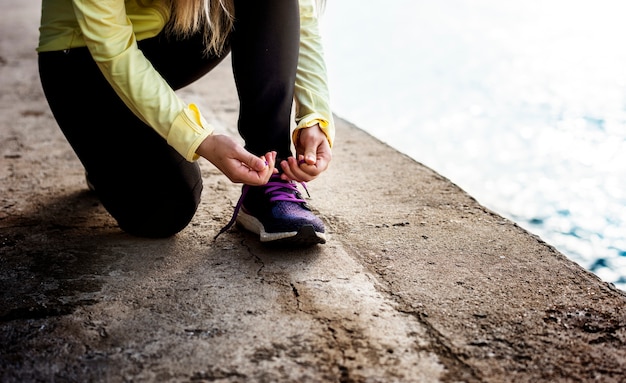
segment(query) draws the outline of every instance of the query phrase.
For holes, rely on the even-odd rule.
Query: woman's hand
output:
[[[321,129],[318,124],[311,127],[301,129],[294,145],[296,149],[296,157],[290,157],[286,160],[281,161],[280,165],[283,171],[281,178],[285,180],[294,180],[300,182],[307,182],[313,180],[320,174],[327,169],[332,158],[332,152],[327,138]]]
[[[251,185],[262,185],[267,183],[271,175],[279,171],[275,168],[276,152],[268,152],[264,156],[258,157],[249,152],[233,139],[224,135],[210,135],[200,145],[196,153],[210,161],[214,165],[233,182],[238,183],[243,183]]]

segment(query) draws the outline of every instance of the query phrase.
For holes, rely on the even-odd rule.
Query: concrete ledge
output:
[[[292,252],[264,248],[252,237],[233,228],[213,243],[212,238],[228,220],[240,191],[208,163],[201,163],[206,186],[200,210],[189,228],[170,240],[142,240],[123,234],[85,187],[83,170],[57,128],[40,90],[34,53],[39,5],[15,0],[0,0],[6,13],[0,34],[0,228],[0,382],[46,381],[311,382],[493,382],[623,381],[626,370],[626,295],[576,265],[545,242],[484,207],[451,182],[340,119],[332,169],[309,186],[313,205],[326,221],[332,237],[327,245]],[[195,101],[219,129],[232,134],[238,103],[227,63],[206,78],[181,92],[186,99]]]

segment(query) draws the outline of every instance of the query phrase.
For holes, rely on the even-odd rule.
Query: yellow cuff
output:
[[[332,148],[334,141],[334,127],[333,120],[329,121],[320,115],[312,114],[300,120],[292,135],[292,141],[295,145],[299,137],[300,130],[311,127],[317,124],[319,124],[321,130],[325,134],[331,148]]]
[[[204,119],[195,104],[190,104],[177,116],[172,125],[167,137],[167,142],[188,161],[192,162],[200,158],[195,152],[205,138],[212,134],[213,129]]]

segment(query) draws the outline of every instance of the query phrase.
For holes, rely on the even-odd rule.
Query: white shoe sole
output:
[[[264,226],[258,219],[253,216],[248,214],[241,209],[237,217],[237,223],[249,231],[259,235],[261,243],[277,243],[284,244],[305,245],[324,244],[326,241],[326,237],[325,233],[315,231],[312,225],[306,225],[302,227],[297,231],[290,232],[270,233],[266,232]]]

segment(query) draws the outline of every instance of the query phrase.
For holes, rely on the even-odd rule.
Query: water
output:
[[[622,289],[626,289],[626,24],[622,19],[626,6],[622,1],[511,0],[506,2],[491,0],[392,0],[386,3],[351,0],[329,0],[322,21],[333,107],[337,114],[450,179],[488,207],[538,235],[577,263]]]

